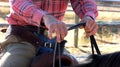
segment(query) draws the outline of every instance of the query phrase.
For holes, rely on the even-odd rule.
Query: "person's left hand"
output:
[[[79,22],[86,23],[85,28],[84,26],[80,26],[80,28],[84,28],[85,31],[87,36],[89,36],[93,35],[97,32],[98,28],[98,26],[94,19],[93,20],[90,16],[86,16]]]

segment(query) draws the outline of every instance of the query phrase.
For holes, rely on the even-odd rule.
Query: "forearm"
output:
[[[43,15],[47,14],[48,13],[40,9],[38,9],[36,5],[34,5],[32,1],[28,0],[9,0],[11,5],[10,6],[14,12],[16,15],[17,13],[17,16],[24,18],[21,20],[23,20],[29,24],[29,23],[33,23],[34,21],[34,25],[40,25],[40,21],[42,20]]]
[[[85,17],[86,16],[90,16],[95,19],[97,16],[98,15],[97,6],[94,0],[80,0],[79,2],[76,0],[71,0],[71,3],[73,8],[75,12],[81,19]]]
[[[98,15],[97,6],[94,0],[88,0],[85,2],[84,0],[84,5],[82,6],[83,8],[82,9],[85,15],[83,16],[90,16],[95,19]]]

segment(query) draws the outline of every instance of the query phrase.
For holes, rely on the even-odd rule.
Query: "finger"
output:
[[[78,27],[81,29],[85,27],[83,26]]]
[[[52,39],[52,33],[54,33],[54,28],[50,28],[48,31],[48,35],[49,39]]]
[[[60,31],[59,27],[56,27],[55,32],[56,32],[57,42],[60,43],[61,42]]]
[[[61,33],[61,37],[63,41],[64,38],[67,34],[67,27],[63,22],[63,24],[60,31]]]
[[[86,32],[91,32],[92,30],[95,26],[96,25],[94,21],[93,20],[89,20],[86,24],[85,29]]]
[[[97,24],[95,22],[91,22],[91,25],[89,27],[89,31],[86,32],[91,32],[96,26]]]
[[[60,32],[57,32],[61,35],[57,36],[60,38],[58,38],[59,40],[57,41],[61,42],[67,34],[67,26],[62,22],[61,21],[58,25],[60,26],[58,26],[59,28],[58,29],[60,30],[56,30]]]
[[[98,27],[98,25],[95,25],[95,26],[92,31],[86,34],[88,36],[95,35],[93,34],[97,33]]]
[[[85,23],[88,21],[86,20],[84,20],[84,19],[79,22],[81,23]],[[85,26],[81,26],[79,27],[80,29],[85,28],[86,25],[86,24],[85,25]]]
[[[86,32],[90,32],[91,30],[91,24],[87,22],[85,28],[84,27],[85,31]]]

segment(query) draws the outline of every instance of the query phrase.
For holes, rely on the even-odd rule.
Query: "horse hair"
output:
[[[101,55],[91,55],[92,61],[88,63],[80,64],[72,66],[68,66],[71,67],[120,67],[120,52],[114,52],[116,53],[112,53]]]

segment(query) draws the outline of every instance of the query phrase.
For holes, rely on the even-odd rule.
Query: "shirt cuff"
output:
[[[95,21],[96,17],[95,15],[94,12],[88,12],[84,15],[86,16],[90,16],[93,20],[94,19]]]
[[[33,13],[32,21],[36,23],[36,26],[40,26],[40,22],[41,22],[44,15],[47,14],[48,14],[48,13],[42,10],[35,10]]]

